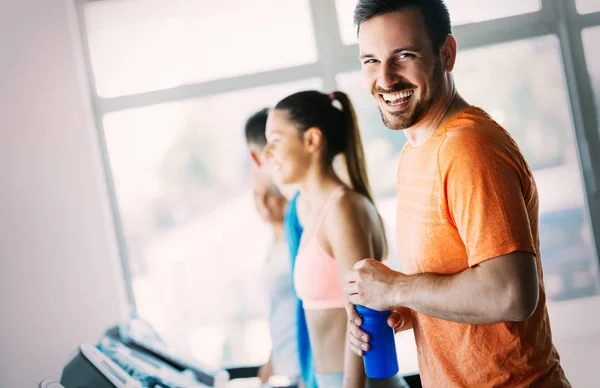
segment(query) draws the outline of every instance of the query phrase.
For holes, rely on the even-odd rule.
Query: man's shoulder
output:
[[[481,175],[491,173],[495,176],[504,176],[504,178],[518,176],[523,180],[533,180],[531,171],[518,145],[507,131],[482,110],[478,109],[480,111],[468,115],[447,128],[445,136],[438,153],[438,168],[442,175],[450,171],[461,171],[467,174]]]
[[[444,139],[440,146],[440,151],[439,153],[441,161],[446,160],[453,159],[457,157],[464,158],[489,158],[499,154],[514,153],[520,153],[516,144],[508,132],[488,114],[480,108],[471,107],[466,109],[458,115],[446,125]]]

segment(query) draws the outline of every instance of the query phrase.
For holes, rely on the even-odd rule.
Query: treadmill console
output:
[[[179,354],[175,349],[166,345],[147,324],[139,321],[132,324],[120,325],[109,329],[97,345],[81,344],[63,370],[61,381],[65,388],[184,388],[225,387],[230,377],[226,370],[208,368]]]

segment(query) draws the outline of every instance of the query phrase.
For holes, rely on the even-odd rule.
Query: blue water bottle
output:
[[[394,335],[394,330],[387,323],[387,319],[391,313],[390,311],[376,311],[360,305],[356,305],[356,310],[362,319],[361,329],[369,335],[369,350],[364,353],[363,358],[366,374],[369,378],[380,379],[385,379],[395,376],[399,371]]]

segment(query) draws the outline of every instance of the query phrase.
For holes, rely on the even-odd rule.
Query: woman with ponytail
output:
[[[350,351],[346,343],[347,308],[351,308],[342,289],[346,275],[358,261],[367,258],[382,259],[388,253],[383,223],[374,204],[367,175],[361,138],[353,106],[346,93],[338,92],[324,94],[317,91],[304,91],[289,96],[279,102],[271,112],[267,122],[265,155],[275,178],[284,184],[294,184],[299,187],[303,204],[299,211],[299,217],[304,229],[294,270],[294,286],[305,310],[319,388],[358,387],[364,388],[366,381],[362,359]],[[333,161],[340,154],[345,161],[346,181],[337,173]]]

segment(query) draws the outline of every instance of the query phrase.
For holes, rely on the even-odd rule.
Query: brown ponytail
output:
[[[346,161],[347,172],[353,189],[366,197],[375,205],[368,177],[364,152],[360,131],[356,114],[352,103],[347,94],[339,91],[332,93],[335,98],[342,106],[342,112],[344,116],[344,125],[346,133],[346,139],[345,150],[343,151]],[[387,257],[388,249],[387,237],[383,220],[378,212],[383,234],[383,257]]]
[[[339,154],[344,154],[347,172],[352,189],[363,195],[374,204],[374,201],[368,178],[363,147],[356,115],[352,104],[349,98],[345,93],[338,91],[328,94],[324,94],[318,91],[302,91],[289,96],[280,101],[274,108],[287,111],[289,119],[297,125],[298,129],[305,131],[313,127],[319,128],[325,140],[326,152],[330,162],[333,162],[334,157]],[[387,254],[387,242],[383,221],[379,215],[383,232],[384,244],[384,258]],[[335,100],[341,104],[341,110],[334,106]]]
[[[346,93],[337,91],[332,94],[342,107],[345,135],[345,146],[343,151],[345,158],[347,170],[352,188],[366,197],[372,202],[374,202],[368,178],[364,153],[360,132],[355,111],[352,103]]]

